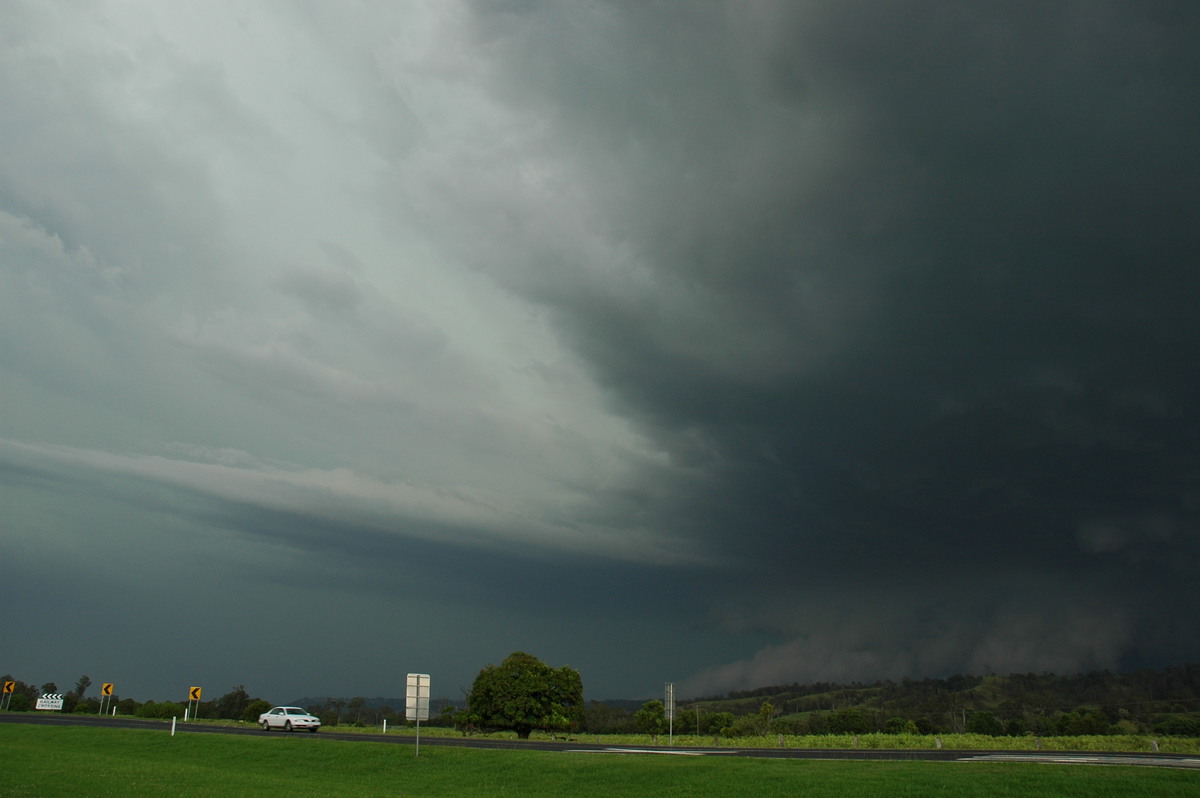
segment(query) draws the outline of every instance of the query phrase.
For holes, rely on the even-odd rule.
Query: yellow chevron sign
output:
[[[189,691],[189,700],[193,700],[198,701],[201,699],[202,688],[199,686],[192,686]]]
[[[113,693],[114,683],[103,683],[101,691],[102,695],[107,696],[111,696]]]

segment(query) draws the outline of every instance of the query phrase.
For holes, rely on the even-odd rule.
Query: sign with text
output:
[[[62,694],[44,694],[37,699],[35,709],[39,710],[60,711],[63,709],[64,699]]]
[[[407,677],[406,700],[406,719],[419,721],[428,720],[430,697],[429,689],[430,685],[430,674],[423,674],[409,673]]]

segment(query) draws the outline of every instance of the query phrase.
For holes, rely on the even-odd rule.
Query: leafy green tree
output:
[[[861,733],[866,733],[868,729],[866,719],[859,708],[852,707],[837,710],[830,714],[828,721],[829,731],[836,734]]]
[[[219,698],[215,705],[214,710],[218,718],[236,720],[241,718],[251,700],[243,685],[238,685],[229,692]]]
[[[722,734],[733,725],[735,718],[731,712],[725,711],[724,712],[706,713],[701,715],[700,725],[703,733],[716,735]]]
[[[347,708],[349,713],[348,717],[352,716],[352,720],[348,721],[354,726],[359,727],[363,726],[363,714],[366,703],[365,697],[353,697],[349,702]]]
[[[1103,735],[1108,733],[1109,725],[1107,716],[1099,710],[1084,711],[1082,708],[1074,712],[1065,713],[1057,718],[1055,725],[1055,731],[1060,735]]]
[[[1023,718],[1017,717],[1004,722],[1004,733],[1008,736],[1016,737],[1025,735],[1027,731],[1027,725]]]
[[[727,728],[726,732],[730,737],[759,736],[766,735],[772,731],[773,727],[774,706],[769,702],[764,702],[760,707],[758,713],[745,715],[737,718]]]
[[[453,716],[454,727],[464,736],[478,730],[480,722],[479,715],[471,711],[468,707],[455,712]]]
[[[1004,727],[1002,723],[992,712],[984,711],[972,713],[967,725],[967,731],[972,733],[996,737],[1004,735]]]
[[[886,732],[892,734],[918,734],[919,730],[917,725],[913,720],[900,717],[892,717],[886,721],[885,728]]]
[[[1165,718],[1154,726],[1155,733],[1176,736],[1200,737],[1200,716],[1194,715],[1176,715]]]
[[[661,700],[654,699],[646,702],[634,713],[634,721],[639,731],[647,734],[656,735],[666,732],[668,728],[664,705]]]
[[[770,732],[772,728],[775,709],[772,703],[768,702],[764,702],[760,706],[758,715],[757,734],[764,735]]]
[[[515,730],[520,739],[527,739],[533,730],[565,731],[580,728],[584,717],[582,682],[578,672],[568,667],[552,668],[534,656],[521,652],[513,652],[498,666],[489,664],[476,677],[469,698],[469,713],[479,718],[479,723],[486,727]]]
[[[250,701],[242,713],[241,720],[253,723],[257,722],[259,715],[266,712],[273,707],[268,701],[258,698]]]

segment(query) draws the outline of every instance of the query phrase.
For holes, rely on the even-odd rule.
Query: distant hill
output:
[[[1148,728],[1166,718],[1182,716],[1200,720],[1200,663],[1180,667],[1115,674],[1106,670],[1066,676],[1051,673],[960,675],[945,678],[841,684],[825,683],[780,685],[699,698],[686,703],[688,707],[705,713],[728,712],[736,716],[756,713],[763,703],[771,703],[776,717],[793,718],[799,721],[849,711],[857,712],[871,730],[881,729],[891,718],[912,720],[921,728],[951,729],[968,726],[970,717],[983,712],[1002,720],[1020,721],[1013,729],[1070,714],[1104,716],[1111,727],[1127,720],[1129,727]]]

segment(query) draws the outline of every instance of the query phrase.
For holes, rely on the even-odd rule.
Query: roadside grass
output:
[[[696,757],[422,747],[418,758],[412,745],[331,740],[318,735],[232,736],[165,731],[0,724],[0,796],[162,796],[278,796],[432,796],[495,795],[592,797],[652,794],[658,796],[808,796],[838,798],[873,798],[880,796],[1060,796],[1102,798],[1200,795],[1200,775],[1196,771],[1118,766],[1069,766],[1009,763],[815,761],[758,759],[718,756]]]
[[[681,748],[766,748],[916,750],[1007,751],[1160,753],[1200,755],[1200,738],[1146,734],[1062,736],[995,736],[968,733],[914,734],[866,733],[861,734],[779,735],[728,737],[689,734],[685,735],[613,734],[596,735],[579,732],[566,737],[535,731],[530,739],[562,742],[577,741],[618,746],[672,745]],[[517,740],[517,733],[510,731],[464,734],[456,729],[438,726],[421,726],[420,733],[423,738],[438,737]],[[357,726],[346,724],[321,728],[324,733],[377,735],[383,733],[383,726]],[[240,721],[201,718],[187,723],[180,722],[179,729],[191,724],[216,725],[247,729],[257,728],[257,724]],[[415,736],[416,730],[410,724],[388,726],[387,735]],[[169,724],[171,721],[144,719],[148,725]]]
[[[670,745],[683,748],[752,748],[934,750],[940,747],[947,750],[980,751],[1031,751],[1064,752],[1070,751],[1144,753],[1200,754],[1200,738],[1151,735],[1103,735],[1038,737],[1030,735],[993,737],[989,735],[958,733],[935,735],[873,733],[809,735],[775,735],[732,737],[715,737],[711,735],[685,735],[609,734],[599,735],[579,733],[566,737],[534,732],[530,739],[566,741],[573,740],[611,745]],[[464,737],[463,733],[450,728],[422,726],[421,737]],[[341,726],[323,728],[325,732],[381,734],[382,727]],[[475,738],[494,739],[518,739],[515,731],[471,734]],[[415,735],[415,729],[408,726],[389,726],[387,734]],[[234,725],[253,725],[230,721]],[[217,723],[201,719],[200,723]]]

